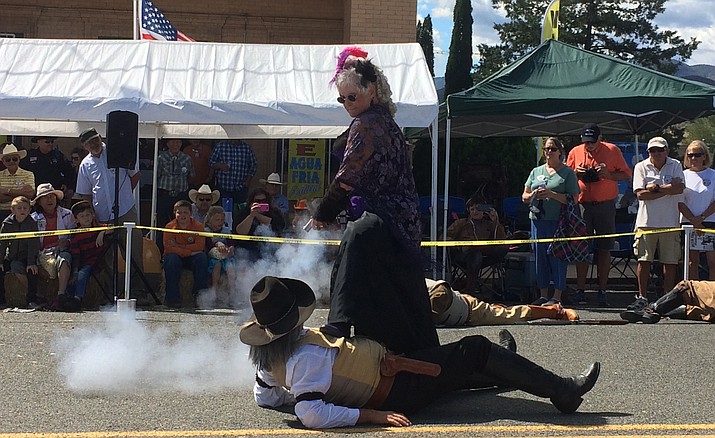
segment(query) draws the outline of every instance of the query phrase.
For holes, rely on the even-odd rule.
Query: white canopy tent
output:
[[[92,125],[103,134],[106,114],[117,109],[139,113],[141,138],[169,138],[333,138],[343,131],[351,119],[336,100],[337,91],[327,86],[343,45],[265,45],[117,40],[56,40],[0,39],[0,135],[47,135],[73,137]],[[403,127],[433,127],[433,146],[432,205],[436,206],[437,123],[438,97],[421,48],[417,43],[362,45],[374,62],[381,67],[389,79],[397,109],[396,122]],[[433,217],[432,237],[436,238],[436,221]]]

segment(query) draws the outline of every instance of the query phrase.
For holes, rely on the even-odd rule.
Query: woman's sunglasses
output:
[[[555,152],[559,151],[559,149],[555,147],[547,147],[543,149],[545,150],[543,151],[548,152]]]
[[[690,158],[700,158],[704,156],[704,153],[699,152],[697,153],[689,153],[686,155]]]
[[[342,104],[344,104],[346,100],[349,100],[351,102],[355,102],[357,98],[357,95],[353,94],[351,94],[347,96],[342,96],[342,95],[337,98],[337,101]]]

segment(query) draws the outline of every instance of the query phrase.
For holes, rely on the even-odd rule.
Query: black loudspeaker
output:
[[[137,161],[138,127],[138,114],[127,111],[113,111],[107,114],[107,164],[109,168],[118,168],[133,169]]]

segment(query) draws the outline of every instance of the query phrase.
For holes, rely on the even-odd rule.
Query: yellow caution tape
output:
[[[76,234],[97,231],[104,231],[116,229],[123,229],[126,227],[120,226],[112,226],[108,227],[103,227],[81,228],[62,230],[43,231],[31,232],[9,233],[0,233],[0,240],[8,240],[52,236]]]
[[[680,232],[684,228],[666,228],[664,229],[650,229],[646,230],[640,229],[633,232],[563,238],[517,239],[459,241],[425,241],[421,242],[421,247],[444,247],[514,245],[537,243],[547,243],[576,240],[584,240],[621,237],[631,235],[639,236],[641,235]],[[208,237],[216,237],[234,240],[262,242],[266,243],[323,245],[338,246],[341,241],[333,239],[315,239],[255,236],[197,231],[172,229],[144,226],[135,226],[136,229],[151,230],[173,233],[179,233],[197,235]],[[10,233],[0,234],[0,240],[7,240],[60,235],[66,235],[97,231],[103,231],[126,228],[122,226],[110,226],[108,227],[100,227],[34,232]],[[715,229],[696,229],[697,232],[715,234]]]

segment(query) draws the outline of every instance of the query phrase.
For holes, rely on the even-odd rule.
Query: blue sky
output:
[[[662,29],[676,30],[680,36],[687,40],[691,37],[698,39],[701,43],[691,59],[686,62],[690,65],[703,64],[715,65],[715,8],[712,0],[670,0],[665,4],[666,12],[656,17],[655,23]],[[421,20],[430,13],[433,23],[435,55],[435,76],[443,76],[447,60],[451,36],[453,11],[455,0],[418,0],[417,11],[417,20]],[[475,63],[478,59],[476,44],[483,43],[491,45],[498,43],[498,36],[492,24],[506,21],[504,11],[493,9],[491,0],[472,0],[474,24],[473,29],[473,43],[475,47]]]

